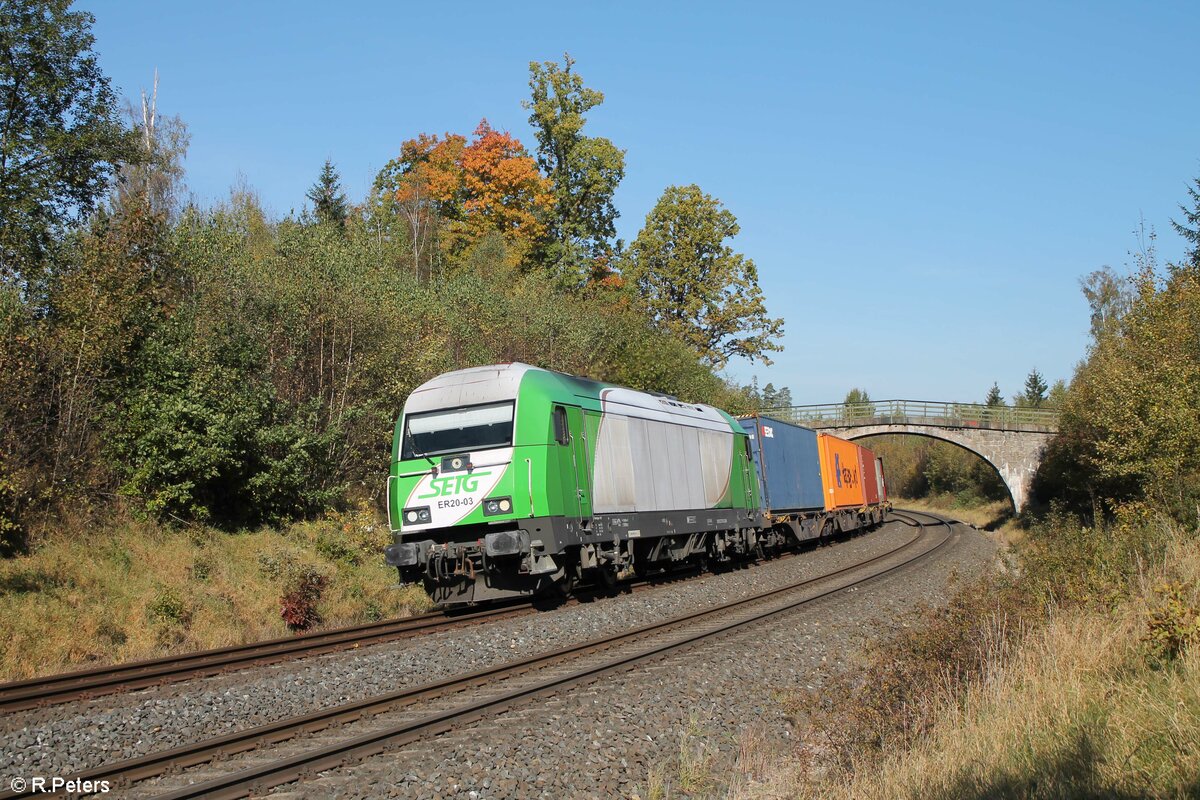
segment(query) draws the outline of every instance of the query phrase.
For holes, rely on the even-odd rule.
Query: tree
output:
[[[1026,378],[1024,392],[1016,397],[1016,405],[1024,407],[1040,408],[1044,405],[1047,395],[1048,386],[1040,372],[1034,367]]]
[[[554,200],[541,253],[542,262],[568,284],[581,282],[587,275],[603,270],[614,254],[615,221],[618,215],[613,203],[613,195],[624,174],[624,152],[606,138],[583,136],[586,113],[604,102],[604,93],[584,86],[580,76],[572,71],[575,61],[565,53],[563,66],[555,62],[530,62],[531,99],[522,103],[531,113],[529,119],[538,139],[537,160],[542,171],[551,181]]]
[[[1191,210],[1182,204],[1179,206],[1184,215],[1184,222],[1172,221],[1173,228],[1190,243],[1191,247],[1185,256],[1192,266],[1200,266],[1200,178],[1195,178],[1193,186],[1186,187],[1192,204]]]
[[[184,169],[182,164],[190,142],[190,135],[184,122],[178,117],[161,117],[157,111],[158,75],[155,71],[153,89],[149,97],[142,91],[140,113],[135,111],[132,103],[127,103],[126,112],[132,129],[137,157],[119,165],[110,200],[114,213],[118,216],[146,213],[166,221],[175,219],[178,211],[180,191],[183,185]]]
[[[1180,265],[1158,272],[1151,252],[1142,258],[1141,269],[1135,273],[1133,299],[1122,323],[1095,340],[1067,389],[1059,433],[1050,450],[1057,473],[1047,488],[1065,496],[1085,514],[1096,508],[1111,512],[1125,502],[1145,500],[1186,524],[1194,524],[1200,494],[1200,269]]]
[[[484,118],[474,132],[475,140],[463,150],[461,158],[465,197],[463,208],[470,240],[474,242],[491,231],[499,231],[519,258],[529,252],[545,231],[543,216],[555,204],[550,182],[539,174],[534,159],[529,156],[519,140],[507,133],[495,131]]]
[[[463,176],[461,168],[461,155],[467,140],[460,135],[447,133],[443,139],[426,133],[402,143],[400,156],[388,162],[376,177],[373,192],[387,211],[395,213],[405,219],[414,272],[420,279],[424,266],[426,275],[431,278],[441,249],[441,232],[447,223],[461,218]]]
[[[1004,407],[1005,403],[997,382],[994,382],[987,395],[985,401],[985,405],[990,408]]]
[[[845,407],[847,419],[857,419],[873,417],[876,412],[866,389],[852,388],[847,394],[843,402]]]
[[[1080,286],[1090,308],[1090,325],[1093,338],[1097,338],[1117,322],[1128,309],[1132,298],[1128,279],[1119,276],[1110,267],[1106,267],[1092,272],[1080,280]]]
[[[768,382],[762,390],[762,404],[764,408],[783,408],[793,405],[789,387],[782,387],[776,390],[772,383]]]
[[[724,243],[740,231],[735,216],[696,185],[668,187],[650,213],[630,250],[622,276],[635,289],[654,323],[678,336],[714,367],[722,367],[734,355],[771,364],[766,353],[783,349],[776,341],[782,334],[783,320],[768,317],[754,263]]]
[[[319,223],[340,226],[344,226],[348,213],[348,202],[340,183],[340,177],[331,160],[327,158],[318,179],[305,196],[314,203],[314,215]]]
[[[1050,388],[1048,392],[1045,405],[1051,408],[1061,409],[1066,399],[1068,391],[1068,386],[1065,380],[1059,378]]]
[[[485,118],[476,128],[472,142],[460,135],[447,133],[444,138],[423,134],[402,144],[400,157],[387,164],[376,180],[376,195],[390,205],[392,211],[406,219],[414,263],[419,271],[423,253],[430,262],[435,254],[453,265],[464,266],[467,252],[495,232],[501,234],[510,262],[521,261],[542,237],[545,230],[544,216],[554,203],[549,182],[539,174],[536,164],[519,140],[507,133],[493,130]]]
[[[119,163],[134,156],[129,134],[121,123],[115,96],[93,53],[92,14],[68,10],[70,0],[11,0],[0,5],[0,280],[29,281],[28,271],[41,263],[56,234],[65,226],[87,214],[107,189],[109,180]]]

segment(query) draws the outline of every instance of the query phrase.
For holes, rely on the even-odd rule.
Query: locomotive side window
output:
[[[553,411],[553,421],[555,441],[561,445],[569,445],[570,438],[566,410],[564,407],[555,405]]]
[[[402,459],[432,455],[511,446],[513,434],[514,402],[506,402],[435,411],[410,415],[406,420]]]

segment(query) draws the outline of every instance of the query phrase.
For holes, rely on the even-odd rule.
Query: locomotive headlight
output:
[[[409,524],[427,524],[431,522],[431,513],[429,507],[417,507],[404,510],[403,515],[404,520]]]
[[[483,512],[485,516],[492,516],[511,512],[512,508],[512,503],[511,499],[507,497],[501,498],[490,498],[484,501],[483,506]]]

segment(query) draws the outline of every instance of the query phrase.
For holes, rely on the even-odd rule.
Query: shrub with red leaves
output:
[[[294,631],[306,630],[322,622],[316,606],[327,584],[327,578],[312,570],[303,570],[292,581],[289,590],[284,593],[281,603],[281,616],[290,629]]]

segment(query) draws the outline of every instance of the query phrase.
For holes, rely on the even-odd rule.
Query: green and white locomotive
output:
[[[410,395],[396,427],[388,489],[388,507],[394,543],[386,549],[387,561],[398,569],[402,582],[422,582],[436,603],[446,606],[568,589],[580,578],[610,584],[624,568],[642,572],[680,562],[732,559],[755,552],[760,524],[759,493],[746,432],[732,417],[718,409],[514,363],[449,372],[421,385]]]

